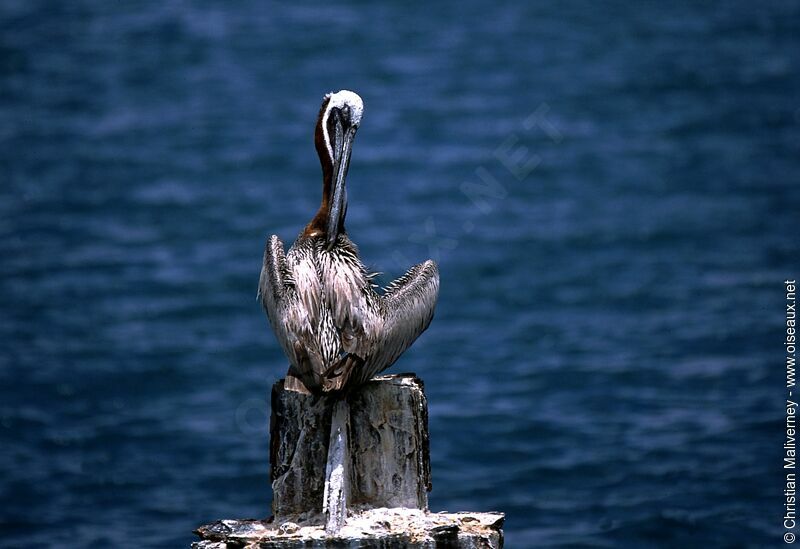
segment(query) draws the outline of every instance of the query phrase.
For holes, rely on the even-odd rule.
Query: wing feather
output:
[[[286,324],[282,321],[291,289],[287,283],[287,277],[286,261],[283,243],[276,235],[272,235],[266,243],[257,296],[266,312],[271,325],[282,348],[287,355],[291,357],[290,351],[292,344],[289,340]]]
[[[433,318],[439,290],[439,272],[435,261],[428,260],[411,268],[402,276],[388,285],[382,298],[385,315],[381,340],[375,351],[368,359],[363,371],[367,379],[391,366],[408,347],[426,330]]]
[[[319,285],[318,277],[308,275],[307,262],[299,259],[290,251],[290,257],[288,262],[282,241],[273,234],[266,244],[262,268],[259,283],[258,296],[267,314],[271,326],[282,349],[292,365],[287,377],[298,377],[309,391],[319,390],[318,376],[314,370],[322,371],[325,367],[315,336],[318,330],[318,320],[321,306],[318,295],[314,296],[314,284]]]

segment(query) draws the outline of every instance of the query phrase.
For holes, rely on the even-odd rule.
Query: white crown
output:
[[[331,92],[325,96],[330,99],[328,104],[327,111],[335,107],[341,108],[347,106],[350,110],[350,121],[353,126],[359,126],[363,112],[363,102],[359,95],[349,90],[342,90],[335,93]]]

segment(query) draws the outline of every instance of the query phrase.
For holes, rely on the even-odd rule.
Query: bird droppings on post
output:
[[[347,516],[347,504],[349,497],[349,478],[350,474],[347,456],[348,436],[347,438],[349,407],[345,400],[339,400],[334,405],[328,455],[326,466],[326,479],[324,487],[323,510],[327,517],[326,530],[329,534],[335,534],[344,526]]]

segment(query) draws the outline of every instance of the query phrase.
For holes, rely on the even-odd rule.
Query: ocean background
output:
[[[196,526],[218,519],[269,516],[268,393],[287,365],[255,297],[264,241],[277,233],[288,246],[319,205],[321,183],[312,130],[323,93],[347,87],[362,95],[366,109],[350,168],[348,229],[367,263],[389,279],[430,256],[441,264],[441,293],[433,325],[390,371],[415,372],[424,379],[430,405],[433,510],[505,511],[507,547],[762,547],[783,545],[784,279],[800,276],[798,228],[800,196],[800,6],[792,2],[484,2],[411,3],[135,2],[4,0],[0,5],[0,545],[6,547],[188,547]]]

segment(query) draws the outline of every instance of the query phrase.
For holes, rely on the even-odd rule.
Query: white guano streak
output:
[[[347,517],[347,500],[349,495],[347,459],[347,425],[349,417],[349,407],[345,400],[338,400],[334,406],[326,468],[326,479],[324,489],[323,511],[327,514],[326,531],[329,535],[334,535],[345,525]]]

